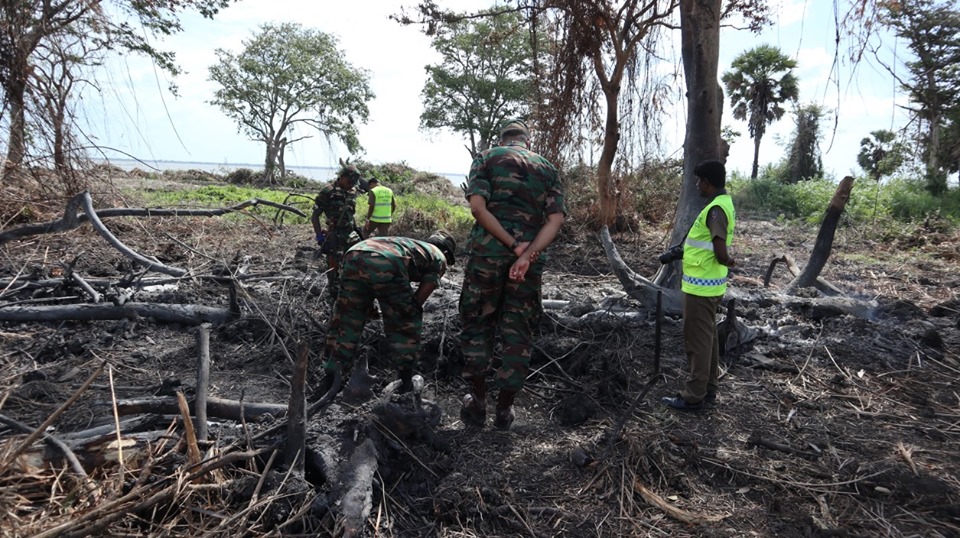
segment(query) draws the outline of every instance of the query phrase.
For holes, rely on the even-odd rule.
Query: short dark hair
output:
[[[715,187],[721,189],[725,187],[725,167],[724,163],[718,160],[711,159],[702,161],[695,166],[694,175],[704,179]]]
[[[380,181],[376,178],[371,178],[368,180],[368,184],[378,184],[379,182]]]

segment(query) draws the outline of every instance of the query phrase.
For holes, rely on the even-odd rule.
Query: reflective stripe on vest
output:
[[[706,223],[707,215],[712,207],[719,206],[727,216],[727,229],[726,246],[732,245],[735,216],[732,200],[729,195],[723,194],[714,198],[700,213],[692,225],[684,244],[683,262],[682,291],[694,295],[706,297],[721,296],[726,292],[728,268],[717,260],[715,253],[710,230]]]
[[[375,204],[373,212],[369,221],[380,223],[392,223],[392,206],[393,194],[392,190],[386,187],[378,185],[371,190],[375,197]]]

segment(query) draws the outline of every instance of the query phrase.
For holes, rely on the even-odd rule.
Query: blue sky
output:
[[[470,158],[462,139],[446,133],[419,132],[420,94],[425,78],[424,65],[440,61],[427,40],[415,27],[402,27],[386,17],[407,2],[373,0],[351,3],[304,0],[240,0],[210,21],[194,15],[183,18],[184,32],[166,39],[160,46],[175,52],[186,73],[172,81],[179,87],[179,97],[167,92],[170,78],[144,58],[129,56],[111,61],[107,74],[101,78],[101,92],[84,95],[87,122],[98,143],[147,160],[197,161],[219,163],[261,163],[264,147],[237,133],[237,126],[210,103],[217,86],[207,80],[207,67],[216,61],[215,48],[237,51],[262,23],[294,21],[337,36],[350,64],[369,70],[376,99],[370,104],[370,122],[360,127],[360,139],[366,151],[363,158],[374,163],[404,162],[417,169],[441,173],[467,173]],[[855,81],[850,79],[850,67],[842,62],[834,74],[841,86],[828,82],[833,56],[833,26],[830,1],[777,2],[777,24],[759,36],[742,31],[724,30],[721,40],[720,72],[728,69],[733,58],[745,49],[765,42],[798,59],[797,75],[801,83],[801,100],[841,111],[835,134],[831,122],[825,126],[824,165],[838,177],[860,170],[855,163],[860,140],[872,130],[896,128],[905,122],[895,106],[896,88],[882,71],[866,64],[860,66]],[[287,149],[287,165],[333,167],[348,154],[340,144],[317,136]],[[744,123],[734,120],[727,109],[723,123],[743,133],[731,148],[729,168],[749,173],[754,148]],[[789,136],[794,126],[787,116],[769,128],[761,147],[760,165],[781,160],[783,153],[775,138]],[[686,109],[680,102],[664,122],[672,134],[666,152],[679,154]],[[489,3],[472,0],[443,0],[442,5],[458,8],[477,8]]]

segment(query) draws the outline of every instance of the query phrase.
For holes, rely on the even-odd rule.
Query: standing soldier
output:
[[[311,221],[321,253],[327,256],[328,268],[328,288],[331,299],[335,299],[339,284],[340,263],[344,253],[352,244],[359,240],[354,219],[357,193],[355,188],[361,180],[360,173],[356,166],[347,164],[341,161],[342,166],[335,180],[325,185],[320,191],[315,200],[315,206],[311,217]],[[324,225],[321,225],[321,214],[324,218]]]
[[[471,390],[463,399],[461,418],[468,425],[483,426],[486,416],[486,376],[490,367],[496,331],[500,329],[503,350],[501,366],[494,377],[499,390],[494,425],[500,429],[509,429],[514,419],[513,403],[529,372],[534,328],[538,326],[541,313],[541,281],[545,261],[539,254],[552,243],[561,227],[565,213],[563,193],[557,168],[545,158],[527,149],[529,131],[522,120],[508,120],[501,129],[499,146],[483,152],[473,160],[465,193],[476,221],[468,240],[469,260],[465,272],[459,306],[462,327],[461,340],[465,363],[463,375]]]
[[[715,402],[718,388],[719,356],[719,341],[716,324],[716,313],[727,287],[728,268],[737,265],[729,252],[735,225],[735,213],[732,200],[725,190],[725,165],[717,160],[704,160],[693,169],[699,194],[709,200],[692,225],[684,242],[682,254],[682,309],[684,342],[689,368],[689,375],[682,391],[675,396],[662,398],[663,404],[676,409],[688,411],[701,409],[705,403]]]
[[[392,217],[396,210],[396,203],[393,191],[387,187],[379,185],[379,179],[373,178],[369,180],[369,185],[367,222],[364,228],[364,237],[383,236],[389,235],[389,229],[392,222]]]
[[[326,338],[323,391],[327,393],[333,384],[334,372],[339,369],[344,378],[348,368],[352,365],[360,337],[374,298],[378,301],[383,312],[384,331],[393,352],[393,361],[397,368],[401,382],[400,392],[408,392],[413,388],[412,381],[413,371],[420,345],[424,302],[437,287],[448,266],[455,263],[456,242],[446,232],[438,231],[425,241],[402,237],[381,237],[364,240],[351,247],[344,256],[342,283]],[[416,292],[411,287],[411,282],[419,282]]]

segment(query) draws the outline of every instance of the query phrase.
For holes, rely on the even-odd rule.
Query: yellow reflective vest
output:
[[[369,220],[378,223],[392,223],[392,217],[393,191],[385,186],[378,185],[371,190],[375,198],[375,203],[373,211]]]
[[[725,293],[727,285],[728,268],[717,260],[714,250],[711,232],[706,223],[707,215],[712,207],[719,206],[727,216],[727,227],[726,244],[728,248],[732,243],[735,220],[735,213],[731,197],[725,193],[715,197],[700,213],[691,227],[684,244],[682,265],[683,269],[682,284],[682,291],[689,294],[704,297],[712,297],[721,296]]]

